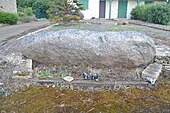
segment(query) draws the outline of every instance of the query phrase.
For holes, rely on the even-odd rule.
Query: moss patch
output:
[[[169,109],[170,111],[170,84],[169,80],[165,80],[167,81],[161,81],[158,85],[156,89],[152,90],[143,90],[139,89],[131,88],[125,90],[121,90],[111,91],[106,90],[94,92],[89,92],[77,91],[66,89],[62,89],[49,87],[49,88],[41,86],[37,87],[29,88],[15,93],[7,97],[3,98],[1,98],[0,103],[0,111],[4,111],[9,112],[14,111],[20,113],[20,112],[29,113],[33,112],[38,113],[47,112],[51,113],[66,112],[64,113],[73,112],[92,112],[90,113],[99,112],[104,113],[125,112],[168,112]]]

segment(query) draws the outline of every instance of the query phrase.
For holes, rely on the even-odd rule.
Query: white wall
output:
[[[87,10],[82,10],[82,12],[84,15],[84,19],[91,19],[92,17],[99,18],[99,0],[89,0],[89,6]]]
[[[92,17],[99,18],[99,6],[100,0],[89,0],[89,8],[87,10],[83,10],[82,12],[84,15],[84,19],[91,19]],[[117,18],[118,16],[118,0],[113,0],[112,2],[111,17],[112,18]],[[131,14],[130,14],[133,8],[134,8],[138,5],[137,4],[136,0],[128,0],[127,13],[127,18],[130,18],[131,16]],[[105,18],[107,18],[108,20],[109,16],[109,0],[106,0],[106,9]],[[144,1],[141,1],[140,5],[144,4]]]
[[[131,16],[131,14],[130,14],[133,8],[134,8],[138,5],[137,4],[136,0],[128,0],[127,13],[127,18],[130,18]],[[141,5],[145,4],[144,1],[141,1],[140,4]]]
[[[118,12],[118,0],[113,0],[112,3],[111,14],[111,18],[117,18]],[[105,18],[109,19],[109,0],[107,0],[106,3],[106,11]]]
[[[127,18],[130,18],[131,16],[131,14],[130,14],[133,8],[134,8],[138,5],[137,4],[136,0],[131,1],[133,0],[129,0],[127,6]]]

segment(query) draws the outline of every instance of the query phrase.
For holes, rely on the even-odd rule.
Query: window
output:
[[[85,11],[86,8],[87,10],[88,8],[88,4],[89,0],[79,0],[80,4],[82,4],[82,5]]]

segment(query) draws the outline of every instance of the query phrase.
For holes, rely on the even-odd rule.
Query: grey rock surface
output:
[[[63,30],[55,31],[42,32],[30,35],[12,42],[6,45],[1,48],[0,52],[6,54],[6,53],[19,52],[23,53],[23,55],[31,59],[44,63],[50,63],[60,65],[86,65],[94,67],[101,67],[101,66],[117,68],[134,68],[142,66],[147,66],[153,59],[155,55],[155,46],[153,40],[147,36],[143,34],[136,32],[131,31],[115,32],[95,32],[86,30],[67,29]]]
[[[156,80],[159,78],[161,71],[162,73],[162,67],[164,67],[160,64],[156,63],[152,64],[151,64],[144,70],[143,70],[142,74],[142,78],[147,81],[151,83],[151,84],[155,84]]]
[[[165,77],[169,77],[170,75],[170,64],[166,66],[164,66],[164,68],[163,73],[164,71],[163,76]]]
[[[23,58],[22,53],[10,53],[12,54],[8,54],[4,56],[2,55],[0,55],[1,56],[0,59],[0,67],[4,65],[4,63],[8,64],[9,65],[14,67],[10,69],[12,70],[15,71],[20,71],[29,72],[27,71],[32,70],[32,59],[29,59]]]

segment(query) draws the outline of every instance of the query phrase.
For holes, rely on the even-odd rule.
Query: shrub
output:
[[[138,6],[132,10],[131,15],[131,19],[140,20],[141,20],[153,23],[167,25],[170,20],[170,5],[166,4],[147,4],[149,5]]]
[[[26,16],[34,16],[33,11],[31,7],[27,7],[25,8],[19,7],[18,10],[18,15],[19,17]]]
[[[32,7],[35,15],[37,18],[48,18],[48,16],[46,12],[46,11],[49,7],[48,2],[47,0],[37,0],[33,5]]]
[[[131,15],[131,19],[140,20],[146,21],[144,20],[146,20],[145,13],[146,11],[149,6],[150,5],[141,5],[143,6],[138,6],[132,10]]]
[[[16,24],[18,20],[18,15],[13,13],[4,12],[0,12],[0,23],[14,25],[12,24]]]
[[[22,8],[24,9],[29,7],[32,8],[33,12],[37,18],[48,18],[48,16],[46,12],[46,11],[49,7],[48,2],[48,0],[17,0],[17,6],[19,11],[21,7]],[[23,12],[22,10],[21,12]]]
[[[18,10],[19,21],[22,22],[27,23],[32,21],[36,18],[35,17],[33,13],[33,11],[31,7],[27,7],[25,8],[19,7]]]
[[[21,7],[24,8],[28,7],[32,7],[33,5],[37,0],[17,0],[17,7]]]
[[[33,11],[31,7],[26,8],[24,9],[24,13],[29,16],[33,16],[33,14],[34,16]]]
[[[170,6],[166,4],[153,4],[151,5],[149,6],[151,7],[148,7],[144,15],[146,16],[144,17],[147,17],[146,21],[154,23],[159,24],[167,25],[170,20]]]
[[[22,16],[24,17],[20,17],[19,20],[20,22],[27,23],[31,22],[36,19],[34,18],[36,17],[30,16]]]

